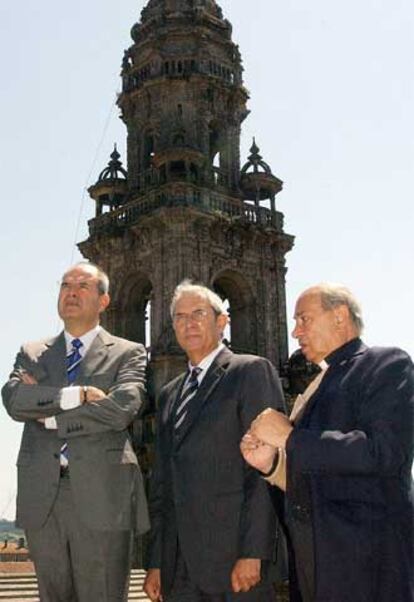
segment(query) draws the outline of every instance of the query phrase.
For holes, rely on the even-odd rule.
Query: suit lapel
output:
[[[47,349],[43,354],[39,363],[44,367],[48,375],[48,383],[61,387],[67,380],[67,375],[65,359],[66,357],[66,344],[64,334],[62,331],[58,336],[51,339],[45,343]]]
[[[355,357],[360,355],[366,351],[367,347],[359,339],[353,342],[352,346],[339,355],[331,365],[330,363],[326,374],[314,394],[310,397],[300,418],[295,422],[296,426],[300,425],[304,426],[309,418],[319,399],[324,397],[327,388],[331,380],[337,372],[338,369],[345,368],[349,362],[352,362]]]
[[[93,341],[85,356],[81,361],[78,375],[75,382],[82,381],[85,377],[89,377],[99,371],[100,366],[104,364],[108,356],[109,350],[114,343],[113,338],[108,332],[103,329],[101,329]]]
[[[175,439],[176,445],[180,444],[194,425],[203,407],[211,398],[214,391],[224,375],[233,355],[228,349],[223,349],[217,356],[208,370],[196,394],[189,404],[189,409],[186,418]],[[181,391],[181,386],[179,392]]]
[[[179,398],[180,398],[183,385],[188,374],[188,372],[185,372],[176,377],[171,383],[171,389],[166,393],[166,397],[163,404],[162,419],[164,424],[172,420],[175,414]]]

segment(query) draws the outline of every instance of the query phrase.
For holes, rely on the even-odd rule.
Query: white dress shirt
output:
[[[65,330],[64,334],[66,345],[66,349],[67,355],[70,355],[73,350],[72,341],[77,338],[82,342],[82,346],[79,349],[79,353],[83,359],[102,327],[99,324],[92,329],[81,336],[75,337]],[[81,386],[68,386],[61,389],[59,404],[62,410],[66,411],[67,410],[73,409],[81,405]],[[56,429],[57,427],[56,420],[54,416],[45,419],[45,427],[49,429]]]
[[[202,381],[211,365],[219,353],[225,348],[224,344],[220,342],[217,347],[199,362],[199,364],[195,366],[188,362],[189,375],[186,380],[187,381],[190,377],[192,369],[197,367],[201,369],[201,371],[197,377],[198,382],[198,386],[200,386]]]

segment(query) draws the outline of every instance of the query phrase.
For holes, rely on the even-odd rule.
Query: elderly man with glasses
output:
[[[160,394],[156,457],[150,494],[151,535],[149,549],[148,573],[144,588],[152,601],[179,602],[267,601],[274,598],[267,570],[275,548],[276,520],[266,484],[257,472],[244,462],[239,449],[240,438],[255,417],[267,406],[284,411],[283,395],[276,371],[270,362],[257,356],[233,354],[221,341],[228,319],[222,300],[208,288],[185,281],[176,288],[171,305],[171,313],[177,341],[188,357],[188,371],[166,385]]]

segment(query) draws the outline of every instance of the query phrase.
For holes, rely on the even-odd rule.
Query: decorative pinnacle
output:
[[[259,168],[263,169],[263,172],[269,175],[272,175],[271,169],[267,163],[263,159],[259,152],[260,150],[255,141],[255,137],[253,137],[253,141],[252,146],[250,150],[250,155],[247,162],[244,166],[242,170],[242,174],[246,173],[252,167],[254,173],[259,173]]]
[[[116,143],[114,143],[114,149],[110,156],[110,160],[107,166],[100,174],[98,178],[98,182],[105,180],[120,179],[127,179],[127,173],[125,169],[124,169],[120,160],[120,155],[117,149]]]
[[[262,157],[259,153],[260,150],[256,143],[255,138],[254,136],[253,138],[253,143],[250,149],[250,151],[251,155],[247,159],[253,163],[258,162],[263,159],[262,158]]]

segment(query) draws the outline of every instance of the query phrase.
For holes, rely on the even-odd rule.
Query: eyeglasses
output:
[[[187,324],[188,321],[193,321],[199,324],[203,322],[207,317],[209,312],[205,309],[199,309],[189,313],[178,313],[173,316],[173,321],[175,325],[180,326]]]

